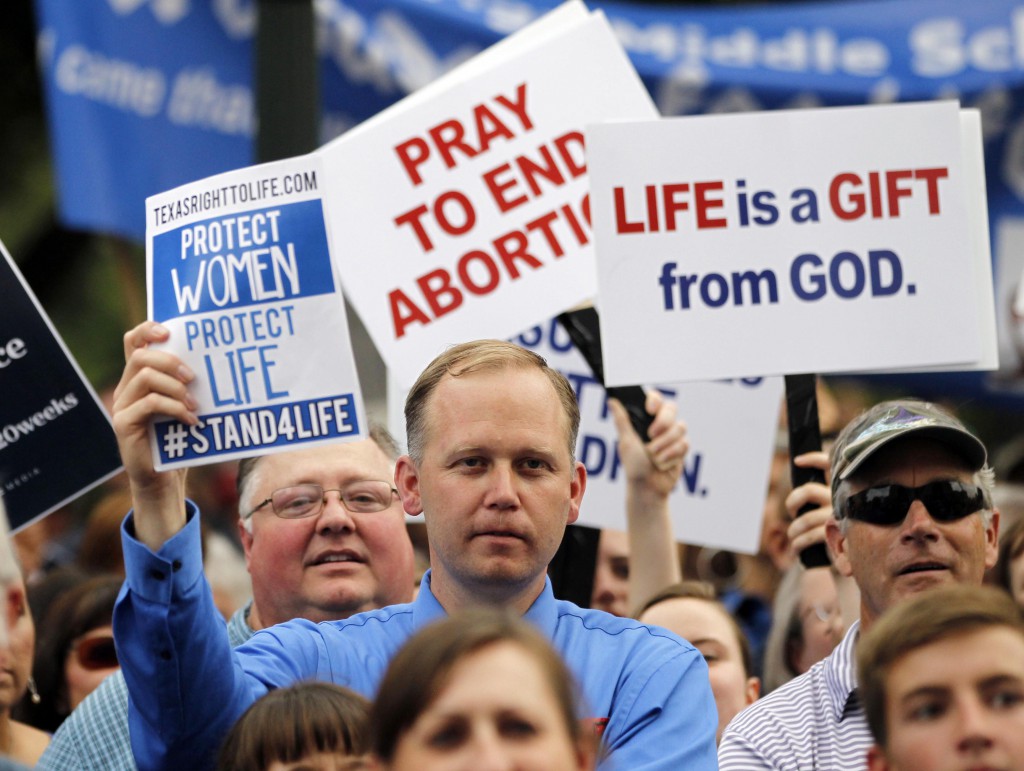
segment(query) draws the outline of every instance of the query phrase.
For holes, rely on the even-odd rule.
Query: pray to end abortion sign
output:
[[[320,149],[330,183],[325,198],[335,238],[333,249],[347,294],[393,376],[408,388],[428,362],[452,343],[483,337],[504,338],[593,297],[596,288],[583,127],[590,122],[615,119],[651,119],[658,113],[605,17],[573,2],[529,26],[417,93]]]
[[[994,335],[989,264],[983,199],[972,198],[981,170],[980,135],[954,102],[929,103],[697,117],[589,126],[587,135],[598,279],[598,304],[604,324],[603,349],[607,383],[612,385],[810,372],[889,370],[945,365],[947,369],[968,369],[982,360],[986,334]]]
[[[352,354],[343,298],[331,258],[321,199],[323,176],[318,156],[305,156],[217,176],[147,199],[149,315],[172,331],[167,345],[197,374],[189,389],[199,405],[197,426],[166,419],[154,423],[154,461],[159,468],[191,465],[266,453],[285,445],[326,443],[365,435],[364,410]]]

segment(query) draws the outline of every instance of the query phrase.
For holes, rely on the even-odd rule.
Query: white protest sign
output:
[[[590,126],[587,135],[599,279],[598,307],[610,330],[602,342],[608,384],[709,379],[794,372],[840,372],[970,364],[982,358],[981,331],[975,305],[975,242],[967,204],[960,113],[957,103],[944,102],[710,116]]]
[[[961,127],[961,141],[964,164],[966,198],[972,243],[972,252],[975,257],[970,263],[974,277],[974,297],[963,300],[975,311],[979,330],[981,351],[979,359],[972,363],[957,363],[956,371],[994,370],[999,368],[999,342],[990,240],[980,111],[973,109],[964,109],[960,111]],[[950,371],[950,366],[935,365],[930,367],[902,368],[898,372]]]
[[[653,118],[657,111],[603,15],[591,14],[552,25],[526,28],[499,56],[487,56],[488,67],[458,71],[427,98],[412,96],[366,129],[357,128],[320,149],[329,178],[325,201],[335,240],[333,250],[346,292],[393,376],[407,387],[431,359],[452,343],[483,337],[505,337],[591,297],[596,292],[583,131],[588,122],[622,118]]]
[[[148,198],[147,255],[150,316],[171,331],[168,347],[197,374],[189,389],[198,403],[199,425],[191,427],[174,421],[157,421],[154,426],[154,461],[159,468],[194,465],[270,452],[298,444],[311,445],[366,436],[364,409],[350,344],[344,302],[331,258],[322,202],[323,171],[318,156],[305,156],[223,174]]]
[[[520,55],[545,39],[570,29],[588,16],[589,12],[581,0],[568,0],[524,27],[498,41],[467,61],[427,84],[349,130],[344,136],[345,141],[392,119],[414,106],[434,98],[459,82],[465,81],[498,64]]]
[[[683,474],[669,501],[675,537],[682,542],[752,554],[758,550],[765,498],[776,439],[783,388],[783,379],[771,377],[729,381],[662,385],[656,387],[678,403],[680,418],[686,421],[691,448],[685,460]],[[617,435],[603,389],[559,323],[552,319],[511,339],[541,355],[573,384],[580,407],[581,421],[577,444],[577,458],[587,468],[587,487],[578,524],[625,530],[626,479],[617,450]],[[389,426],[395,436],[405,437],[405,427],[401,407],[407,393],[389,379]]]

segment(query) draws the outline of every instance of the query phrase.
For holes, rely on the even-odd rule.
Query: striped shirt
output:
[[[859,622],[853,625],[833,652],[806,672],[744,710],[733,719],[725,731],[719,749],[720,771],[752,771],[756,769],[775,769],[782,771],[825,769],[829,771],[863,771],[866,767],[866,754],[873,742],[856,688],[854,649],[859,629]]]

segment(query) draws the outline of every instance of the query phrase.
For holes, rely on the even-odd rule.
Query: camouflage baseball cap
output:
[[[967,462],[973,470],[981,470],[987,463],[987,452],[983,443],[956,418],[940,407],[928,402],[913,400],[893,400],[876,405],[851,422],[840,434],[832,451],[832,491],[834,496],[840,482],[846,479],[877,451],[892,441],[913,435],[913,438],[930,439],[943,443]]]

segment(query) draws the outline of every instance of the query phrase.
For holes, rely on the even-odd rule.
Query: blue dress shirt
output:
[[[73,710],[57,730],[36,766],[37,771],[136,771],[137,767],[131,749],[128,721],[128,691],[122,672],[118,671],[109,676]],[[232,647],[240,645],[254,634],[247,620],[250,603],[235,612],[227,623],[228,638]]]
[[[344,620],[316,624],[300,618],[256,633],[246,644],[232,650],[202,571],[198,514],[190,504],[187,525],[155,553],[134,538],[130,515],[121,529],[127,577],[114,613],[114,631],[131,700],[129,718],[133,751],[140,770],[211,768],[219,742],[248,706],[271,689],[310,678],[336,682],[372,697],[392,655],[416,630],[446,614],[431,592],[429,571],[414,602],[361,613]],[[603,742],[610,754],[600,768],[632,771],[717,769],[715,738],[717,716],[705,662],[697,649],[667,631],[555,599],[549,582],[525,615],[553,642],[581,684],[586,710],[604,725]]]

